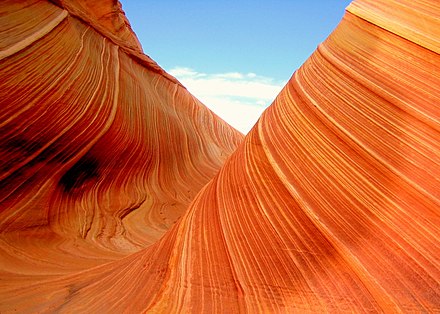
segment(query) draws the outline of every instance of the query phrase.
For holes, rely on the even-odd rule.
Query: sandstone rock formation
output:
[[[0,6],[0,55],[1,165],[0,214],[2,278],[11,278],[8,288],[20,283],[81,270],[117,259],[154,243],[180,217],[196,194],[213,176],[244,137],[216,116],[196,99],[177,81],[141,52],[140,46],[136,46],[133,33],[117,32],[110,27],[101,26],[94,11],[77,9],[90,4],[99,12],[96,2],[80,1],[63,2],[61,7],[45,1],[3,1]],[[103,1],[103,11],[112,9]]]
[[[294,75],[242,143],[242,136],[215,116],[143,53],[120,10],[112,10],[104,0],[99,8],[91,2],[62,0],[54,4],[41,1],[5,1],[0,4],[1,182],[1,259],[0,312],[195,312],[302,312],[440,312],[440,106],[440,4],[434,0],[358,0],[351,4],[339,26]],[[101,17],[112,11],[116,22]]]

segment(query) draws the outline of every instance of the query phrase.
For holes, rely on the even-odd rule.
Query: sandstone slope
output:
[[[194,151],[189,149],[171,161],[163,145],[183,142],[172,126],[166,137],[157,129],[164,125],[174,125],[167,114],[176,110],[176,97],[187,99],[188,105],[177,121],[187,121],[181,128],[183,133],[192,127],[212,140],[197,140],[203,156],[218,156],[220,142],[228,153],[239,143],[239,136],[209,114],[197,119],[203,109],[195,110],[194,99],[171,79],[142,66],[100,35],[88,27],[65,11],[53,6],[54,16],[36,19],[40,29],[64,13],[63,21],[45,36],[1,61],[1,84],[11,84],[0,89],[9,100],[2,107],[10,134],[23,134],[18,145],[6,149],[7,160],[20,169],[1,190],[8,196],[2,208],[3,251],[8,252],[0,293],[2,311],[115,312],[216,312],[220,313],[255,312],[349,312],[440,312],[440,123],[440,26],[439,22],[440,4],[434,0],[358,0],[351,4],[339,26],[294,75],[256,125],[209,183],[203,186],[178,222],[155,243],[132,254],[98,266],[57,276],[41,272],[30,281],[32,264],[46,249],[38,241],[51,242],[56,261],[63,254],[88,256],[102,252],[71,250],[83,233],[79,226],[88,226],[85,239],[94,235],[94,242],[109,243],[97,230],[118,229],[112,220],[123,217],[127,204],[138,204],[140,190],[168,191],[170,186],[187,187],[193,179],[188,154]],[[75,96],[83,90],[94,90],[99,103],[93,111]],[[46,63],[61,55],[62,48],[72,52],[63,63],[59,61],[39,69],[31,66],[43,55]],[[139,157],[152,151],[137,143],[138,137],[157,140],[151,163]],[[80,157],[92,170],[73,169],[72,174],[82,183],[78,186],[63,178],[78,162]],[[101,72],[87,63],[94,60],[105,73],[103,78],[116,77],[112,80],[89,79]],[[161,119],[152,119],[152,125],[134,122],[139,115],[155,117],[161,113]],[[143,238],[145,234],[141,227],[131,227],[130,234]],[[210,157],[201,164],[219,164],[218,159]],[[92,60],[77,54],[88,50]],[[170,182],[169,172],[182,179]],[[47,148],[52,157],[39,157]],[[41,93],[56,85],[57,92]],[[22,41],[31,36],[22,30]],[[103,205],[112,214],[103,216]],[[127,74],[140,66],[136,76]],[[90,217],[91,207],[99,212]],[[150,226],[161,221],[153,217]],[[142,102],[157,104],[149,107]],[[66,26],[61,34],[56,30]]]
[[[82,270],[116,259],[141,249],[156,241],[181,215],[198,192],[217,172],[226,159],[242,141],[243,136],[215,115],[195,98],[174,78],[167,74],[135,45],[136,38],[127,25],[117,31],[101,22],[95,3],[86,11],[77,8],[93,3],[86,1],[71,1],[60,7],[49,1],[2,1],[0,5],[0,155],[2,159],[0,173],[0,229],[1,275],[8,287],[26,282]],[[102,11],[113,10],[108,2],[102,1]],[[117,21],[125,19],[121,10],[115,12]],[[90,17],[82,12],[94,12]]]

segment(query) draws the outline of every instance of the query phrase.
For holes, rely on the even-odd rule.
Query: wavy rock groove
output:
[[[117,259],[141,249],[156,241],[182,214],[196,194],[212,177],[241,141],[243,136],[213,114],[176,81],[142,53],[128,24],[117,33],[94,20],[98,10],[89,16],[82,13],[87,2],[62,3],[61,7],[45,1],[3,1],[0,6],[1,44],[0,82],[1,120],[1,184],[0,241],[2,278],[8,278],[8,287],[82,270]],[[102,12],[114,10],[108,3],[102,2]],[[121,10],[115,20],[125,19]]]
[[[49,2],[41,1],[3,1],[0,5],[1,198],[0,229],[1,270],[0,312],[42,312],[263,313],[419,313],[440,311],[440,52],[440,4],[433,0],[356,0],[348,7],[341,23],[294,75],[243,141],[243,136],[217,117],[144,54],[119,5],[105,1],[93,5],[85,0]]]

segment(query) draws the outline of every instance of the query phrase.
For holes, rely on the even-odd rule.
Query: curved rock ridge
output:
[[[90,203],[97,207],[135,204],[138,190],[168,190],[170,177],[156,173],[147,175],[150,165],[169,161],[162,150],[150,154],[155,163],[141,162],[136,169],[152,181],[138,182],[130,157],[143,155],[139,144],[124,148],[140,132],[144,138],[160,137],[158,148],[175,139],[177,132],[170,132],[165,140],[157,130],[161,123],[142,130],[134,121],[139,111],[149,116],[159,115],[157,107],[144,108],[137,102],[125,111],[116,106],[125,119],[115,117],[110,127],[91,148],[86,148],[88,138],[96,138],[108,122],[96,112],[111,110],[99,105],[93,112],[75,113],[76,106],[56,105],[63,108],[56,122],[39,124],[36,131],[28,122],[52,117],[54,108],[28,108],[32,99],[42,98],[41,103],[53,103],[39,91],[26,98],[15,96],[1,108],[10,117],[23,110],[23,118],[12,118],[10,131],[48,143],[55,137],[50,131],[52,127],[63,130],[78,119],[74,114],[92,114],[96,119],[81,118],[75,134],[50,149],[54,158],[41,160],[33,168],[23,168],[3,190],[10,195],[2,210],[3,235],[2,246],[3,265],[0,311],[67,312],[237,313],[322,313],[419,313],[440,311],[440,108],[439,3],[434,0],[358,0],[351,4],[338,27],[293,76],[255,126],[221,168],[191,201],[183,216],[157,241],[148,247],[100,265],[77,268],[67,262],[64,271],[54,272],[62,256],[104,259],[104,253],[82,245],[82,250],[71,251],[82,231],[74,227],[87,225],[78,221],[94,221],[86,234],[95,234],[99,224],[112,226],[101,212],[90,218]],[[156,73],[142,68],[143,77],[120,74],[138,64],[124,54],[117,55],[110,48],[97,50],[98,60],[108,60],[105,76],[117,73],[120,78],[102,86],[99,80],[90,80],[90,89],[102,94],[99,99],[115,100],[114,91],[138,98],[143,89],[168,113],[180,92],[195,102],[184,90]],[[3,61],[0,70],[2,77],[20,77],[38,54],[38,47],[56,33],[51,32],[34,45]],[[26,158],[39,148],[23,142],[5,150],[8,162],[31,164]],[[222,127],[212,128],[217,142],[229,143],[230,151],[240,140],[227,126],[207,115]],[[68,76],[57,83],[72,103],[76,98],[67,93],[81,92],[85,86],[68,86],[80,80]],[[48,85],[61,75],[52,75],[57,68],[53,66],[25,76],[47,75]],[[183,157],[169,166],[159,166],[179,174],[185,161]],[[94,33],[96,40],[83,36],[81,48],[103,42],[102,38]],[[39,243],[57,248],[49,252],[54,265],[40,265],[48,249]],[[63,178],[68,171],[82,183],[78,186]],[[140,223],[129,233],[144,236]],[[78,29],[81,23],[67,15],[66,19]],[[193,179],[184,176],[178,182],[187,186]],[[78,166],[78,150],[87,150]],[[109,178],[101,180],[103,162]],[[60,158],[75,159],[60,167]],[[205,153],[212,148],[200,140]],[[108,243],[98,234],[94,242]],[[51,221],[47,229],[42,228],[44,219]],[[100,75],[91,69],[84,76]],[[30,90],[36,89],[35,80],[30,80]],[[110,217],[123,217],[116,209]],[[200,111],[186,110],[189,117]],[[202,126],[194,126],[192,118],[188,123],[196,130]],[[83,55],[73,65],[86,61]],[[62,13],[54,7],[54,17]],[[164,92],[151,95],[156,88]],[[34,263],[39,271],[32,273]],[[123,77],[130,82],[123,85]],[[172,86],[177,93],[169,93]]]
[[[119,46],[126,47],[142,53],[142,47],[136,35],[132,30],[128,20],[124,13],[120,2],[115,0],[102,0],[98,1],[86,0],[52,0],[52,2],[65,9],[72,15],[81,19],[81,20],[107,36],[118,42]]]
[[[70,8],[82,3],[74,0],[64,10],[48,1],[1,1],[0,8],[0,154],[1,158],[0,172],[0,257],[2,288],[33,281],[82,270],[117,259],[143,248],[156,241],[181,215],[198,192],[218,171],[225,160],[243,140],[243,135],[219,118],[197,100],[175,79],[144,57],[116,44],[113,40],[69,12]],[[82,2],[94,6],[95,2]]]

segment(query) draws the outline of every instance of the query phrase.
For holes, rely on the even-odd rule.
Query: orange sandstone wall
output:
[[[130,49],[121,46],[66,10],[46,1],[3,1],[0,5],[0,129],[1,156],[0,223],[1,272],[15,284],[22,276],[31,280],[47,275],[58,275],[84,269],[116,259],[141,249],[156,241],[181,215],[199,190],[210,180],[241,141],[244,136],[216,116],[196,99],[176,80],[162,70],[146,56],[132,54]]]
[[[176,110],[176,97],[181,94],[195,102],[182,88],[164,77],[140,67],[141,76],[121,75],[136,65],[129,56],[116,54],[118,47],[106,48],[102,39],[69,41],[71,45],[102,45],[98,60],[110,60],[104,70],[121,78],[102,86],[99,80],[91,80],[92,89],[113,101],[116,88],[130,100],[149,90],[143,101],[164,104],[145,108],[140,102],[119,101],[113,122],[101,138],[92,132],[103,132],[111,112],[99,116],[94,109],[92,117],[77,125],[79,131],[63,142],[63,150],[53,147],[54,156],[73,156],[70,166],[57,166],[59,157],[39,162],[40,171],[34,184],[26,184],[35,170],[22,170],[14,182],[19,192],[11,191],[2,211],[3,230],[11,230],[3,237],[1,249],[9,254],[2,262],[9,267],[2,277],[1,309],[5,311],[112,312],[249,312],[316,312],[440,312],[440,203],[439,199],[440,155],[440,109],[439,4],[435,1],[358,0],[351,4],[339,26],[294,75],[270,107],[213,179],[200,190],[178,222],[160,239],[145,249],[107,263],[78,272],[47,276],[43,273],[23,275],[46,249],[37,245],[36,237],[52,242],[64,254],[88,256],[99,255],[96,251],[71,251],[72,244],[64,239],[82,237],[79,221],[92,220],[90,232],[106,248],[108,241],[100,238],[95,224],[107,226],[107,217],[99,213],[92,218],[81,211],[91,205],[107,208],[136,201],[137,171],[117,169],[138,166],[144,189],[166,191],[175,184],[161,167],[179,174],[190,165],[181,158],[170,161],[166,150],[154,151],[149,161],[127,162],[134,156],[144,156],[142,145],[123,146],[143,129],[134,125],[139,113],[150,117]],[[26,119],[11,119],[18,125],[10,129],[50,142],[49,129],[77,121],[76,115],[89,113],[74,106],[56,105],[57,110],[41,108],[26,109],[29,103],[16,96],[4,108],[23,114]],[[194,120],[195,109],[188,107],[183,131],[204,126],[211,139],[233,150],[240,137],[215,118]],[[97,175],[79,180],[84,184],[60,187],[64,174],[78,163],[74,157],[97,136],[99,140],[81,157],[97,161]],[[23,58],[21,65],[39,52],[24,55],[27,49],[2,61],[0,75],[14,77],[25,74],[17,65],[6,66],[16,58]],[[168,131],[167,140],[157,131],[159,118],[140,138],[157,138],[156,149],[180,137],[176,131]],[[34,231],[42,228],[23,229],[35,215],[37,221],[49,220],[50,229],[58,238]],[[39,131],[27,126],[30,121],[51,117],[58,110],[62,113],[58,120],[39,124]],[[85,84],[69,89],[72,80],[60,78],[59,89],[78,93]],[[190,172],[182,172],[182,188],[192,182]],[[198,140],[204,152],[219,152],[204,141]],[[37,192],[41,210],[29,209]],[[54,65],[33,75],[45,73],[53,80]],[[124,216],[122,211],[108,209],[113,219]],[[27,165],[25,152],[17,153],[17,161]],[[141,227],[131,228],[130,234],[145,236]],[[30,235],[11,240],[20,229]],[[23,263],[18,271],[10,266],[16,259]],[[100,74],[85,66],[90,72],[76,71],[87,76]],[[101,180],[102,162],[109,176]],[[119,140],[113,140],[126,128],[131,129]],[[69,23],[84,25],[67,15]],[[82,179],[80,168],[72,172]],[[43,97],[40,88],[33,98]],[[33,260],[22,262],[27,253]],[[51,37],[52,32],[34,46]],[[168,92],[172,86],[178,94]],[[56,130],[71,129],[64,125]],[[35,90],[33,79],[28,84]],[[74,102],[75,97],[63,97]],[[151,90],[163,91],[152,95]]]

